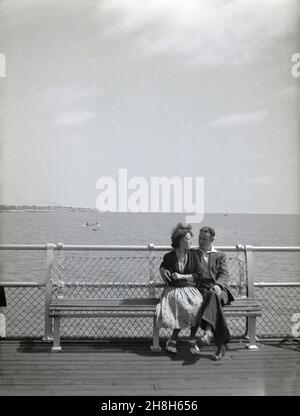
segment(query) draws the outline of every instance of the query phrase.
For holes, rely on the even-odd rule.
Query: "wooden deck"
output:
[[[0,395],[110,395],[198,395],[300,395],[300,341],[280,342],[259,342],[259,351],[248,351],[242,342],[234,342],[230,344],[230,350],[221,362],[211,361],[211,355],[215,348],[205,348],[199,357],[190,356],[186,342],[179,344],[180,353],[176,356],[171,356],[163,350],[161,353],[151,353],[149,346],[150,342],[142,342],[110,343],[91,341],[68,341],[62,343],[63,351],[59,353],[50,353],[51,344],[38,341],[24,341],[0,340]]]

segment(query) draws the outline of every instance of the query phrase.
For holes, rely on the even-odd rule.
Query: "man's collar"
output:
[[[202,250],[199,246],[199,249],[202,253],[207,254],[213,253],[217,253],[217,251],[212,244],[210,250],[206,251]]]

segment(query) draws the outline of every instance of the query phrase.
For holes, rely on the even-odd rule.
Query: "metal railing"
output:
[[[53,278],[53,273],[63,277],[65,290],[72,290],[72,296],[79,296],[84,289],[84,296],[99,297],[115,295],[118,284],[126,288],[126,296],[135,296],[160,295],[160,289],[164,286],[161,282],[158,271],[162,253],[171,250],[171,246],[157,246],[150,244],[143,246],[65,245],[57,242],[57,244],[23,245],[0,245],[0,250],[25,250],[46,251],[45,282],[15,282],[1,281],[0,285],[5,287],[8,306],[0,308],[0,312],[6,316],[6,337],[38,337],[51,338],[51,322],[48,315],[49,303],[52,295],[50,278]],[[262,307],[263,315],[257,322],[257,337],[291,337],[292,316],[300,310],[300,282],[254,282],[254,269],[253,252],[300,252],[300,247],[260,247],[239,244],[235,246],[217,246],[216,249],[235,254],[231,274],[238,277],[230,282],[237,296],[242,295],[243,288],[238,279],[241,274],[241,264],[245,264],[246,277],[249,291],[248,296],[255,297]],[[104,338],[129,336],[136,337],[150,337],[152,328],[149,319],[137,319],[133,317],[125,320],[121,318],[86,319],[79,322],[68,318],[61,329],[64,337],[79,337]],[[229,318],[230,330],[234,336],[243,336],[245,332],[245,318]],[[99,267],[107,273],[99,275]],[[80,256],[79,252],[90,253]],[[107,257],[100,257],[104,252]],[[64,274],[68,269],[69,275]]]

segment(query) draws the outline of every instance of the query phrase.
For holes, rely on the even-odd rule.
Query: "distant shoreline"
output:
[[[34,205],[30,206],[24,205],[19,206],[11,205],[0,205],[0,212],[9,213],[34,212],[87,212],[103,214],[104,213],[109,213],[113,214],[117,213],[120,214],[124,214],[124,213],[115,212],[111,211],[99,212],[96,208],[80,207],[54,206],[42,206]],[[300,215],[300,213],[252,213],[218,212],[206,212],[205,215],[221,215],[225,216],[246,215],[289,215],[296,216]],[[127,212],[125,214],[138,215],[143,214],[166,214],[163,212],[159,213],[155,213],[149,212],[150,213],[141,212],[137,213]],[[167,214],[174,214],[181,214],[172,212]]]
[[[0,212],[13,212],[11,213],[20,212],[46,212],[67,211],[71,211],[90,212],[98,212],[96,208],[95,209],[91,208],[75,207],[53,206],[18,206],[4,205],[0,205]]]

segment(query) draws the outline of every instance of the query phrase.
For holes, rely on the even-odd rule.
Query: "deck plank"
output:
[[[165,352],[153,353],[149,348],[149,342],[139,342],[117,343],[70,341],[63,342],[63,351],[59,353],[51,353],[51,344],[37,341],[0,340],[0,395],[150,395],[280,395],[300,395],[300,355],[299,342],[269,342],[259,343],[259,351],[249,351],[242,342],[233,342],[223,361],[217,362],[210,360],[215,347],[204,347],[199,357],[190,356],[186,342],[179,343],[179,354],[175,357]]]

